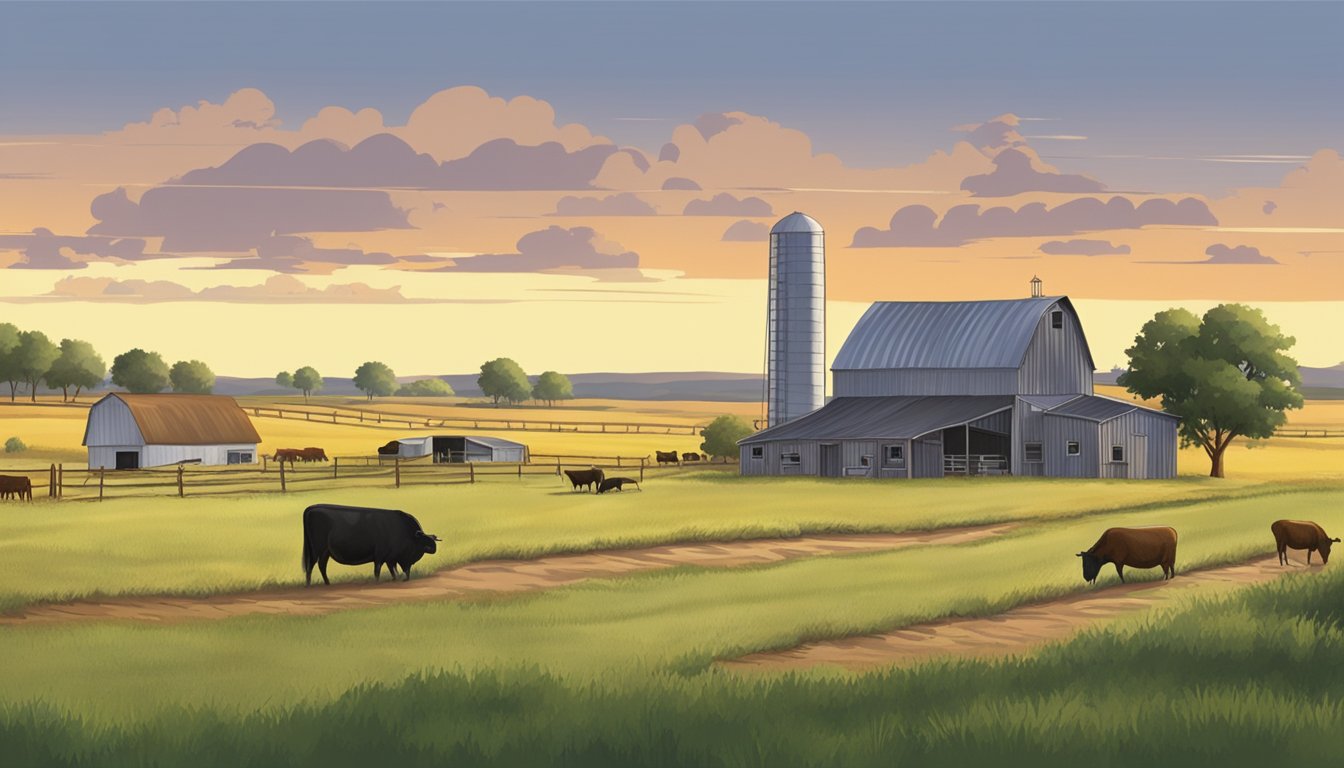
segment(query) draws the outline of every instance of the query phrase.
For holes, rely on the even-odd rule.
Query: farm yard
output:
[[[1268,522],[1282,517],[1319,519],[1332,534],[1344,527],[1344,440],[1278,436],[1229,453],[1228,480],[1209,479],[1203,453],[1183,450],[1178,479],[1147,482],[999,477],[901,481],[740,478],[734,465],[649,469],[642,490],[603,495],[577,493],[542,462],[461,482],[395,485],[388,475],[331,479],[331,465],[298,465],[284,494],[273,465],[242,487],[177,496],[176,481],[87,504],[88,494],[0,505],[0,737],[9,765],[273,764],[279,754],[338,765],[371,762],[519,765],[544,752],[566,765],[957,765],[1019,753],[1032,765],[1073,765],[1118,742],[1158,762],[1279,757],[1298,760],[1325,753],[1344,718],[1328,692],[1342,687],[1344,578],[1334,565],[1307,567],[1298,551],[1284,574],[1258,585],[1195,576],[1274,556]],[[1134,586],[1164,599],[1080,622],[1078,635],[1046,638],[1003,660],[972,653],[879,660],[852,670],[830,664],[744,669],[735,660],[821,642],[844,643],[957,618],[1000,617],[1025,607],[1046,614],[1085,595],[1114,606],[1137,601]],[[302,588],[299,512],[318,501],[402,508],[444,540],[405,583],[372,584],[369,567],[331,566],[332,587]],[[1158,525],[1180,530],[1176,589],[1155,585],[1156,571],[1127,571],[1128,588],[1108,568],[1095,588],[1081,582],[1077,557],[1109,525]],[[78,477],[84,408],[43,405],[0,406],[6,430],[24,436],[32,455],[0,459],[8,467],[59,463]],[[254,416],[264,451],[319,444],[335,457],[368,457],[376,445],[426,428]],[[727,410],[752,419],[750,404],[577,402],[558,409],[497,409],[538,422],[703,424]],[[530,429],[497,432],[541,454],[643,457],[657,450],[695,451],[698,436]],[[493,408],[394,400],[368,412],[450,418],[466,413],[498,418]],[[1313,402],[1290,414],[1290,428],[1340,430],[1344,412],[1336,403]],[[347,398],[313,398],[312,413],[367,406]],[[243,398],[243,407],[303,409],[302,401]]]

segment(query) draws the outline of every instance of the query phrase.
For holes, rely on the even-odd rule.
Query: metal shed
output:
[[[90,406],[83,443],[88,449],[88,467],[93,468],[134,469],[188,462],[207,465],[248,464],[257,461],[257,446],[261,439],[247,416],[231,397],[214,395],[111,393]]]
[[[398,440],[399,446],[398,456],[402,458],[416,458],[431,456],[434,463],[499,462],[520,463],[528,460],[528,448],[524,444],[496,437],[452,435],[432,435],[403,438]]]

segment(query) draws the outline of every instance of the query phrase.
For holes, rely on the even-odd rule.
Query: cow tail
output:
[[[303,548],[301,558],[301,567],[306,575],[313,565],[312,551],[310,543],[309,520],[308,510],[305,510],[303,517]]]

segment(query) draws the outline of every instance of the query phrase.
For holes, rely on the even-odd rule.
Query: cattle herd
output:
[[[271,460],[282,464],[286,461],[293,465],[296,461],[309,462],[321,462],[329,461],[324,449],[316,447],[308,447],[300,449],[285,448],[277,449]]]
[[[696,462],[709,459],[707,455],[691,452],[686,452],[679,454],[674,450],[672,451],[655,451],[655,459],[658,464],[689,462]]]
[[[1095,582],[1102,566],[1108,563],[1114,564],[1120,580],[1124,582],[1124,567],[1141,569],[1161,567],[1164,579],[1174,578],[1177,541],[1177,533],[1174,528],[1162,526],[1137,528],[1108,528],[1091,548],[1076,555],[1081,558],[1084,581]],[[1332,544],[1339,542],[1339,538],[1330,538],[1319,524],[1310,521],[1277,520],[1270,527],[1275,539],[1280,565],[1288,565],[1287,549],[1306,550],[1308,565],[1314,552],[1319,552],[1322,564],[1327,564]]]

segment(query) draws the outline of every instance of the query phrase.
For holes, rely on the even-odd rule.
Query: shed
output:
[[[111,393],[90,406],[83,443],[88,448],[88,467],[93,468],[134,469],[190,462],[206,465],[249,464],[257,461],[257,447],[261,439],[248,417],[232,397],[216,395]]]
[[[399,445],[398,456],[402,458],[415,458],[431,456],[434,463],[497,462],[520,463],[527,461],[528,449],[524,444],[496,437],[452,435],[432,435],[403,438],[397,441]]]

